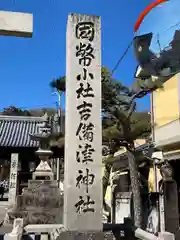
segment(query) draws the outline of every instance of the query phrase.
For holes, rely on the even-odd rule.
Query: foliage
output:
[[[14,116],[31,116],[31,113],[27,110],[23,110],[14,106],[10,106],[6,108],[4,108],[2,113],[3,115]]]
[[[102,132],[103,138],[103,143],[106,144],[114,142],[115,144],[117,141],[117,144],[120,148],[121,142],[119,141],[123,141],[126,140],[127,142],[131,142],[139,138],[145,138],[149,136],[151,130],[150,119],[150,115],[146,112],[133,112],[131,117],[130,120],[130,126],[126,128],[129,128],[130,133],[128,135],[128,131],[123,132],[123,127],[121,123],[123,119],[118,119],[114,120],[106,119],[103,120],[103,134]],[[124,146],[123,142],[121,146]]]
[[[137,113],[139,112],[134,112],[135,108],[134,104],[135,104],[133,97],[133,92],[126,86],[112,77],[110,72],[107,68],[103,67],[101,71],[102,91],[102,105],[103,119],[102,123],[103,127],[103,142],[109,146],[111,153],[115,153],[119,149],[120,145],[119,140],[124,138],[122,131],[121,123],[117,124],[117,120],[114,115],[116,110],[121,110],[121,114],[128,114],[128,111],[132,111],[132,115],[130,120],[131,128],[131,135],[132,141],[140,137],[148,136],[150,132],[150,117],[147,112]],[[66,76],[60,77],[51,81],[49,86],[53,88],[60,92],[64,92],[66,88]],[[114,141],[108,141],[112,139]],[[133,108],[131,108],[133,104]]]
[[[126,99],[119,99],[120,94],[123,92],[128,93],[129,91],[128,87],[124,86],[122,83],[111,77],[111,74],[107,68],[103,67],[102,67],[101,71],[102,91],[102,106],[103,112],[105,112],[110,111],[117,102],[122,101],[125,105]],[[50,82],[50,87],[60,92],[65,92],[66,88],[66,78],[65,76],[54,79]]]
[[[103,143],[109,146],[111,154],[115,153],[121,145],[120,140],[125,140],[131,142],[138,138],[143,137],[147,137],[150,132],[150,117],[147,112],[135,112],[136,106],[135,98],[140,96],[136,96],[134,90],[129,88],[118,81],[112,77],[111,72],[107,68],[103,67],[101,71],[102,91],[102,108],[103,118],[102,122],[103,128]],[[60,92],[65,91],[66,87],[66,76],[60,77],[51,81],[50,86]],[[138,90],[142,89],[143,83],[140,84]],[[126,123],[126,128],[131,128],[129,129],[123,129],[125,126],[123,123]],[[114,116],[118,114],[120,116]],[[146,88],[144,86],[143,90]],[[129,127],[127,126],[129,122]],[[136,85],[138,86],[138,82]]]
[[[116,106],[118,104],[123,104],[124,107],[127,103],[126,98],[123,97],[125,93],[126,94],[129,94],[129,90],[128,87],[124,86],[121,82],[116,80],[117,79],[112,78],[111,74],[108,70],[107,68],[102,68],[101,72],[102,88],[102,110],[105,115],[113,111],[115,105]]]
[[[66,77],[64,76],[62,77],[60,77],[56,79],[53,79],[50,83],[50,87],[57,90],[57,91],[61,93],[61,92],[65,92],[66,87],[65,80],[66,82]]]
[[[113,79],[109,76],[106,80],[106,85],[108,82],[108,87],[107,94],[111,99],[114,95],[114,102],[108,101],[107,106],[103,105],[104,109],[103,130],[103,143],[109,147],[111,155],[117,151],[121,146],[126,147],[127,151],[131,183],[132,191],[133,195],[134,213],[135,226],[141,227],[142,221],[142,209],[140,191],[140,179],[138,171],[138,167],[136,162],[134,140],[140,137],[144,137],[149,135],[151,129],[150,126],[150,116],[147,115],[147,113],[141,113],[141,117],[137,119],[136,104],[136,98],[140,98],[149,93],[154,85],[151,84],[149,89],[147,85],[142,88],[142,85],[138,87],[136,92],[121,85],[116,86],[114,83],[112,85]],[[103,197],[105,197],[105,193],[107,186],[110,173],[111,165],[109,160],[105,166],[105,173],[103,179]]]
[[[5,107],[1,114],[3,115],[12,116],[28,116],[41,117],[46,113],[50,116],[55,114],[56,113],[56,109],[52,108],[39,108],[35,109],[23,110],[20,108],[18,108],[14,106],[10,106],[6,108]]]
[[[125,87],[121,84],[119,84],[115,91],[113,86],[111,93],[111,83],[112,79],[110,79],[108,83],[109,83],[108,89],[109,95],[116,96],[115,100],[110,107],[108,106],[104,108],[103,127],[103,143],[109,146],[111,153],[122,146],[127,147],[131,144],[131,147],[134,148],[133,144],[135,139],[148,137],[151,131],[150,116],[147,112],[136,112],[136,97],[134,93],[129,89]],[[106,101],[105,106],[110,104]]]
[[[49,116],[54,115],[56,113],[56,109],[54,108],[39,108],[35,109],[30,109],[29,112],[30,112],[32,116],[38,117],[42,117],[46,112],[48,115]]]

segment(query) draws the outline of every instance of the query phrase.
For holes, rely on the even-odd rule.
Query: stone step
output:
[[[12,225],[7,225],[5,226],[1,226],[0,229],[0,234],[10,233],[12,230]]]

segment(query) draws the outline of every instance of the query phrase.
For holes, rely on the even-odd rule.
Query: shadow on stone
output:
[[[61,233],[57,239],[58,240],[62,239],[65,240],[104,240],[104,239],[109,240],[116,239],[113,236],[113,234],[106,233],[102,232],[98,231],[100,232],[89,231],[87,232],[73,231],[65,231]]]
[[[28,188],[24,189],[24,191],[22,195],[17,196],[17,203],[16,208],[9,212],[9,216],[11,220],[15,219],[16,218],[23,218],[24,222],[24,225],[31,224],[49,224],[62,223],[63,207],[63,197],[60,193],[60,191],[57,185],[56,181],[34,180],[30,180],[28,184]]]

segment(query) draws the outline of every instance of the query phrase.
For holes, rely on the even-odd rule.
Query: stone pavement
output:
[[[0,201],[0,223],[3,221],[5,214],[7,210],[8,205],[8,201]]]
[[[12,226],[2,226],[1,223],[3,222],[7,209],[8,205],[8,201],[0,201],[0,235],[4,233],[11,232],[12,228]],[[5,197],[6,199],[6,194]]]

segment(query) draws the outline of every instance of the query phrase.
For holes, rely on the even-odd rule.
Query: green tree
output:
[[[106,68],[104,67],[103,66],[101,70],[102,90],[102,106],[103,112],[105,115],[109,112],[110,112],[114,105],[116,105],[119,100],[119,94],[122,92],[128,93],[129,91],[129,89],[120,82],[115,79],[112,78],[111,75],[110,71]],[[63,93],[66,91],[66,78],[65,76],[54,79],[50,82],[50,87],[57,90],[58,92]]]
[[[31,113],[27,110],[23,110],[14,106],[10,106],[6,108],[4,108],[2,113],[3,115],[14,116],[31,116]]]
[[[64,76],[62,77],[60,77],[56,79],[53,79],[50,83],[50,87],[57,90],[58,92],[63,93],[65,92],[66,88],[66,77]]]
[[[137,120],[133,120],[132,115],[128,115],[124,110],[120,109],[116,109],[114,113],[114,115],[116,118],[115,122],[112,122],[113,125],[104,129],[103,132],[103,142],[110,145],[109,147],[112,148],[116,148],[125,147],[127,150],[128,161],[130,174],[132,192],[133,194],[134,214],[135,222],[136,226],[140,227],[142,222],[142,211],[140,191],[140,182],[137,163],[136,164],[135,151],[134,140],[141,137],[146,136],[150,133],[150,124],[147,122],[141,122]],[[109,168],[110,163],[112,165],[112,161],[107,161],[106,166]],[[109,170],[111,169],[107,169],[107,171]],[[107,173],[106,171],[106,175],[107,177]]]
[[[40,117],[44,116],[45,112],[46,114],[47,112],[48,116],[51,116],[55,114],[56,113],[56,109],[54,108],[37,108],[33,109],[30,109],[29,111],[31,115],[36,117]]]
[[[117,97],[112,108],[107,108],[108,114],[105,115],[105,122],[103,132],[103,142],[111,148],[113,156],[113,149],[115,150],[119,147],[126,147],[127,151],[131,183],[133,196],[134,212],[134,218],[136,227],[141,227],[142,221],[142,209],[140,191],[140,176],[138,172],[138,167],[136,162],[134,140],[141,137],[147,137],[150,133],[151,129],[150,118],[147,113],[136,113],[136,99],[141,98],[158,88],[162,88],[162,81],[158,79],[154,81],[150,78],[151,79],[137,79],[131,88],[127,89],[123,88],[121,92],[117,89]],[[110,159],[107,159],[105,166],[106,171],[104,175],[105,179],[105,183],[107,184],[110,173],[112,163],[112,159],[110,154]],[[106,191],[106,187],[104,184],[104,192]],[[110,88],[108,91],[112,90]]]

